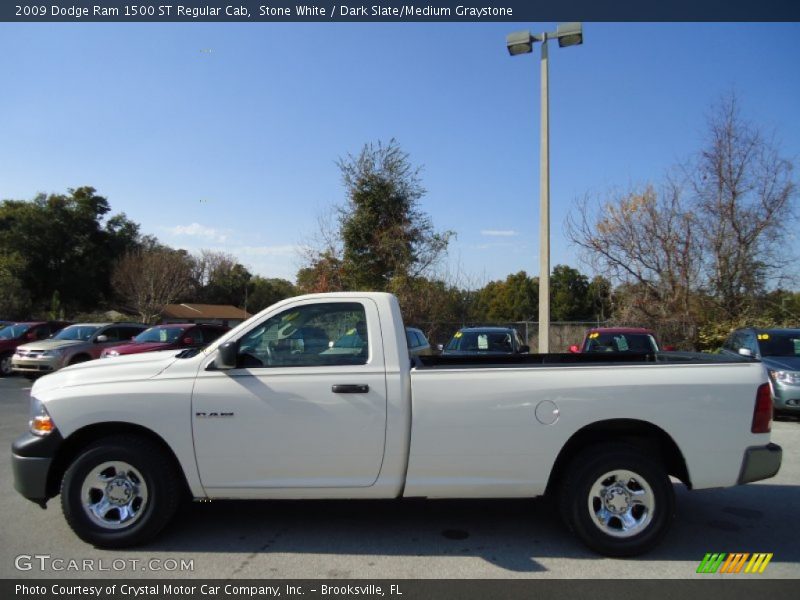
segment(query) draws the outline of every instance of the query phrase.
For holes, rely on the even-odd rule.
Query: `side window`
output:
[[[126,341],[137,335],[144,330],[140,328],[131,327],[127,327],[123,326],[118,328],[119,341]]]
[[[221,336],[224,332],[223,328],[209,327],[201,327],[202,343],[204,344],[208,344],[212,342]]]
[[[191,345],[202,345],[203,341],[202,331],[201,327],[194,327],[182,333],[180,337],[180,341],[187,338],[191,338]]]
[[[744,336],[743,342],[743,346],[751,351],[755,355],[759,353],[755,334],[751,332]]]
[[[114,341],[115,342],[120,340],[121,328],[119,327],[109,327],[103,331],[98,335],[103,335],[107,337],[107,341],[110,342]]]
[[[239,340],[238,365],[245,368],[268,367],[350,365],[366,364],[369,350],[365,309],[359,302],[334,302],[307,305],[288,309],[254,328]]]
[[[406,331],[407,347],[410,349],[415,347],[416,345],[416,338],[413,332],[413,331],[407,329]]]
[[[34,332],[36,340],[40,340],[48,338],[50,334],[50,329],[48,325],[40,325],[35,328]]]

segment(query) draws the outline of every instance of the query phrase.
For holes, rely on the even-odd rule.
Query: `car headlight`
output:
[[[51,350],[46,350],[42,352],[41,357],[57,357],[61,355],[62,351],[58,349],[55,349]]]
[[[103,358],[108,357],[112,357],[119,356],[119,352],[115,350],[107,350],[103,352],[102,356]]]
[[[42,402],[31,395],[30,408],[30,417],[29,426],[31,433],[40,436],[46,436],[56,429],[55,425],[53,421]]]
[[[800,384],[800,372],[779,370],[769,370],[769,374],[772,380],[776,383],[787,385],[796,385]]]

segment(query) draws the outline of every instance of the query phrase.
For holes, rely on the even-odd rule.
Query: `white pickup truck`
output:
[[[30,432],[17,439],[12,449],[16,490],[41,505],[60,493],[64,516],[79,538],[101,547],[121,547],[151,540],[169,521],[182,499],[430,498],[507,498],[553,494],[568,526],[592,549],[611,556],[628,556],[647,551],[665,535],[675,510],[671,475],[694,489],[730,486],[772,477],[780,469],[781,448],[770,443],[772,403],[763,365],[752,359],[673,354],[613,355],[527,355],[508,357],[410,357],[400,310],[395,297],[381,293],[335,293],[290,298],[270,307],[203,349],[148,353],[82,363],[39,379],[32,388]]]

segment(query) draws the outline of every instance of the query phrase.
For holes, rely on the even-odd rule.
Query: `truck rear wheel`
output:
[[[181,497],[181,483],[180,476],[173,464],[157,444],[145,438],[127,435],[98,440],[83,450],[66,471],[62,480],[61,495],[62,510],[69,525],[81,539],[96,546],[106,548],[119,548],[144,543],[158,534],[174,515]]]
[[[639,555],[653,548],[664,536],[670,527],[674,512],[674,493],[667,473],[657,462],[633,446],[615,444],[595,447],[577,457],[571,464],[562,485],[559,501],[562,516],[567,524],[589,548],[607,556],[622,557]]]

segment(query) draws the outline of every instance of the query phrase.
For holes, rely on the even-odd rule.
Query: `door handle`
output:
[[[331,389],[333,393],[357,393],[361,394],[369,392],[369,386],[364,384],[334,384]]]

